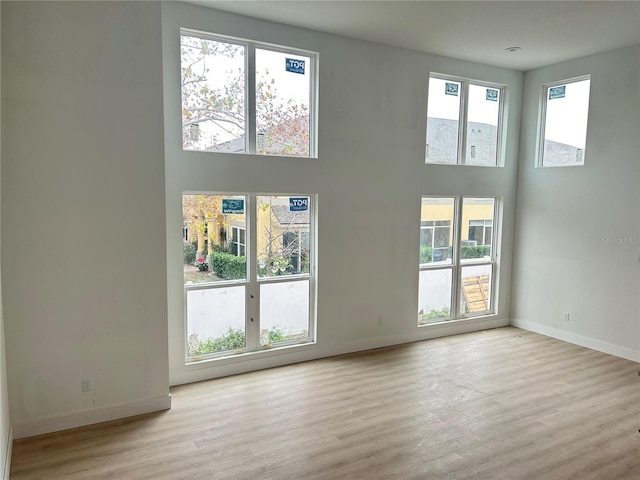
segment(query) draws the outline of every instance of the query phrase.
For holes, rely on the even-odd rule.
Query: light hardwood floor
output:
[[[507,327],[309,362],[173,388],[173,410],[147,415],[16,441],[13,448],[11,480],[38,479],[260,479],[297,480],[360,479],[589,480],[640,480],[640,379],[636,363],[518,329]]]

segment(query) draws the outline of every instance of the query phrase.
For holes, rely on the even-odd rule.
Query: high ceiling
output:
[[[640,43],[640,1],[380,1],[337,1],[293,0],[231,1],[204,0],[189,2],[221,10],[295,26],[441,55],[524,71],[591,54]],[[522,47],[518,52],[507,52],[507,47]]]

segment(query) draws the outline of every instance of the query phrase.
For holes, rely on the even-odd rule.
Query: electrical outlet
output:
[[[570,320],[570,313],[568,312],[564,312],[563,317],[564,321],[569,322]]]
[[[383,325],[384,321],[383,322],[383,318],[382,316],[378,316],[378,325]]]
[[[89,379],[83,379],[82,382],[82,390],[83,392],[87,392],[91,391],[91,380]]]

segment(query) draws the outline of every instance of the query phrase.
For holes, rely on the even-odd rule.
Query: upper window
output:
[[[584,165],[590,88],[590,76],[543,85],[543,95],[538,162],[538,166],[569,166]]]
[[[314,72],[316,55],[310,52],[187,31],[181,31],[181,42],[182,145],[185,150],[263,154],[308,157],[315,156],[314,99]]]
[[[425,163],[495,166],[501,164],[500,142],[501,136],[504,87],[451,77],[431,76],[429,81],[426,148]]]

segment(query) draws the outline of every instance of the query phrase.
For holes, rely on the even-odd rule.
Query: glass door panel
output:
[[[259,278],[269,278],[289,275],[308,274],[310,258],[310,217],[311,199],[307,196],[257,196],[257,266]]]
[[[308,279],[293,281],[262,283],[260,287],[260,344],[264,346],[280,342],[299,341],[307,341],[309,333],[309,301],[310,283]]]
[[[182,196],[183,216],[183,268],[185,285],[193,285],[233,280],[247,280],[247,274],[245,248],[246,222],[246,197],[242,195],[226,195],[186,194]]]
[[[185,294],[187,327],[187,355],[191,357],[201,355],[225,351],[242,349],[246,346],[245,335],[245,285],[187,290]]]

